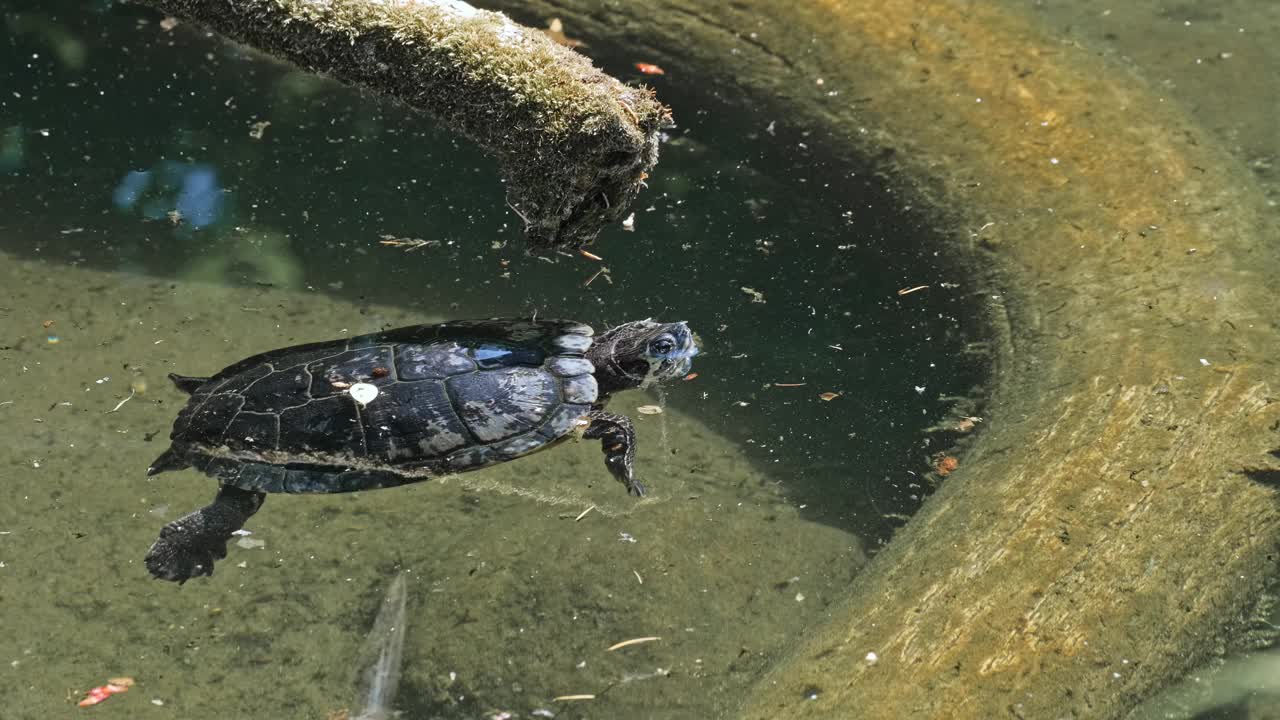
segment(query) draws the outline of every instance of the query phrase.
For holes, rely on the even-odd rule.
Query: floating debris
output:
[[[613,282],[611,278],[609,268],[602,266],[584,283],[583,287],[588,287],[598,277],[603,276],[608,283],[612,284]]]
[[[545,34],[555,43],[571,48],[587,47],[586,43],[578,39],[569,37],[564,33],[562,20],[558,18],[552,18],[549,22],[548,27],[542,31]]]
[[[573,694],[571,695],[564,695],[553,698],[553,702],[572,701],[592,700],[596,698],[596,695],[592,694]]]
[[[251,123],[249,135],[252,139],[259,140],[263,138],[266,128],[273,124],[269,121],[260,121]]]
[[[646,63],[635,63],[634,66],[637,70],[643,74],[650,75],[665,75],[665,70],[656,64]]]
[[[919,285],[914,287],[899,289],[896,293],[901,296],[913,293],[931,287],[928,285]]]
[[[835,399],[841,396],[841,394],[836,392],[824,392],[818,396],[821,400],[826,401],[830,401]]]
[[[633,212],[621,222],[624,231],[634,232],[635,228],[635,213]]]
[[[420,249],[424,247],[436,247],[442,244],[440,240],[427,240],[419,238],[399,238],[392,235],[381,235],[381,239],[380,244],[386,246],[404,248],[406,252]]]
[[[637,412],[643,415],[656,415],[660,414],[664,411],[660,406],[654,405],[643,405],[636,408]]]
[[[763,293],[753,288],[743,286],[739,289],[744,293],[751,297],[751,301],[755,303],[765,303],[765,297]]]

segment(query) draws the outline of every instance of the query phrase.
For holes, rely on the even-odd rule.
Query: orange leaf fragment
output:
[[[95,705],[105,700],[114,694],[125,692],[136,682],[131,677],[120,677],[118,678],[110,678],[107,684],[91,689],[82,700],[78,702],[78,707],[87,707]]]
[[[836,398],[840,397],[840,393],[832,392],[824,392],[819,395],[819,398],[824,401],[830,401]]]

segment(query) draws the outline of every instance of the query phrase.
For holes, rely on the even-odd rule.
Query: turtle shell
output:
[[[233,485],[262,492],[344,492],[416,482],[434,476],[472,470],[520,457],[565,437],[586,416],[599,396],[593,365],[583,356],[591,344],[592,328],[578,323],[553,320],[487,320],[411,326],[347,339],[289,347],[250,357],[222,370],[197,388],[173,425],[171,455]]]

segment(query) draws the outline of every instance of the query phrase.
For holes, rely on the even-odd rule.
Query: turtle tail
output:
[[[153,476],[163,472],[174,470],[181,470],[191,466],[188,462],[171,447],[154,460],[151,464],[147,471],[147,476]]]
[[[205,383],[210,379],[207,377],[182,376],[175,373],[171,373],[167,376],[179,390],[189,395],[194,393]]]

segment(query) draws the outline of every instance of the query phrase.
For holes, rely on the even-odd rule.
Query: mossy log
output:
[[[893,150],[896,181],[952,219],[957,230],[951,253],[972,261],[975,297],[989,308],[1000,351],[994,398],[982,433],[953,474],[851,587],[849,601],[766,676],[741,712],[747,718],[1114,718],[1233,641],[1280,559],[1280,509],[1274,484],[1280,414],[1276,378],[1278,300],[1270,283],[1277,271],[1264,205],[1246,170],[1128,70],[1045,33],[1032,19],[970,0],[663,2],[601,6],[593,0],[487,0],[482,4],[529,17],[556,15],[594,47],[645,41],[646,59],[679,76],[755,104],[819,137],[849,138],[850,156]]]
[[[526,234],[534,250],[573,249],[592,242],[602,227],[622,217],[657,161],[659,130],[672,120],[650,89],[626,85],[595,68],[587,58],[550,40],[543,32],[521,26],[499,13],[478,10],[459,0],[419,0],[391,3],[356,0],[143,0],[144,4],[197,23],[304,68],[386,95],[427,112],[497,156],[508,184],[508,202],[524,220]]]

